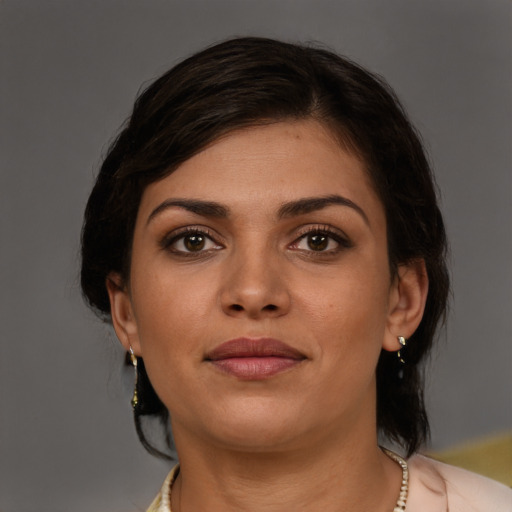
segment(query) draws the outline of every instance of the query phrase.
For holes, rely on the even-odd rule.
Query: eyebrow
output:
[[[339,195],[330,195],[322,197],[315,197],[305,198],[295,201],[284,203],[280,208],[278,212],[278,217],[281,218],[293,217],[309,213],[334,205],[339,205],[351,208],[357,212],[363,219],[368,226],[370,225],[368,217],[362,208],[351,200]]]
[[[362,208],[351,200],[339,195],[328,195],[330,196],[304,198],[294,201],[283,203],[278,210],[278,218],[288,218],[302,215],[323,209],[333,205],[339,205],[351,208],[357,212],[363,219],[367,225],[370,225],[368,217]],[[148,217],[146,224],[148,223],[165,210],[175,207],[182,208],[195,214],[206,217],[223,218],[227,218],[230,212],[229,208],[217,202],[194,199],[167,199],[155,208]]]
[[[207,217],[224,218],[228,217],[229,213],[229,209],[221,204],[215,202],[191,199],[168,199],[163,202],[152,211],[147,220],[146,225],[157,216],[164,211],[173,207],[179,207],[196,214]]]

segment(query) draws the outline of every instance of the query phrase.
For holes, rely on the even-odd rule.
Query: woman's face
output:
[[[397,279],[391,277],[388,263],[385,213],[360,159],[343,149],[321,125],[313,121],[285,122],[237,131],[221,139],[180,166],[175,172],[147,187],[142,198],[134,232],[130,282],[125,290],[109,286],[114,324],[122,343],[143,357],[153,386],[170,412],[175,437],[186,434],[221,446],[258,450],[291,446],[305,438],[337,431],[346,433],[375,428],[375,369],[381,348],[397,349],[396,336],[412,334],[399,331],[397,311],[404,309]]]

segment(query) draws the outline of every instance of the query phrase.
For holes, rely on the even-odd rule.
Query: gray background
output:
[[[429,394],[434,448],[443,448],[465,440],[512,428],[511,383],[512,244],[511,119],[511,3],[507,0],[427,0],[165,1],[161,0],[101,1],[0,0],[0,163],[0,295],[0,511],[5,512],[126,512],[145,509],[163,479],[167,465],[146,455],[136,440],[129,405],[131,373],[124,377],[121,368],[122,353],[111,332],[83,307],[77,286],[78,240],[84,204],[106,145],[128,114],[140,85],[156,77],[181,58],[219,39],[234,35],[262,35],[292,40],[319,40],[385,76],[399,94],[425,138],[438,178],[451,241],[454,296],[449,326],[431,363]]]

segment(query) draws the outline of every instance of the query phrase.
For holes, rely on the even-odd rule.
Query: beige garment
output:
[[[484,477],[456,467],[447,465],[419,455],[415,455],[408,460],[410,484],[406,512],[512,512],[512,490],[504,485]],[[170,508],[170,489],[180,467],[176,466],[169,474],[165,481],[161,491],[150,507],[146,512],[172,512]]]
[[[414,455],[408,462],[410,479],[409,494],[406,511],[411,512],[512,512],[512,490],[504,485],[477,474],[418,455]]]

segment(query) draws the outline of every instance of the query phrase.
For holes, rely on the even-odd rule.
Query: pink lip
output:
[[[231,374],[242,380],[263,380],[298,365],[306,358],[301,352],[278,340],[270,338],[238,338],[221,344],[206,355],[205,360],[210,362],[220,370],[226,373]]]

